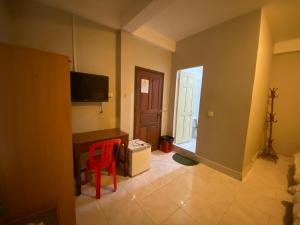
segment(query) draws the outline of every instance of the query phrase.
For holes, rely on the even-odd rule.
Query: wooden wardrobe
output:
[[[69,73],[70,67],[67,56],[59,55],[30,49],[0,44],[0,173],[0,204],[4,205],[5,212],[4,219],[8,221],[32,214],[38,211],[53,207],[57,207],[58,218],[61,225],[75,225],[75,204],[73,179],[72,150],[70,79]]]

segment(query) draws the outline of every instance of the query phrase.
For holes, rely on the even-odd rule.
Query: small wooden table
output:
[[[123,164],[124,172],[124,176],[128,176],[128,148],[127,150],[128,144],[128,133],[124,132],[117,128],[113,129],[109,129],[73,134],[73,151],[74,173],[74,177],[76,181],[76,195],[81,195],[81,176],[80,158],[81,154],[88,151],[90,145],[95,142],[117,138],[121,138],[121,145],[125,145],[122,149],[124,150],[124,159],[121,159],[120,155],[121,151],[119,151],[117,157],[117,161]]]

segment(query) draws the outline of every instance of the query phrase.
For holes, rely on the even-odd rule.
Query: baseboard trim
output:
[[[216,170],[234,178],[240,180],[242,180],[242,173],[238,171],[232,169],[222,165],[216,162],[203,157],[196,154],[195,153],[195,157],[199,159],[197,161],[206,165]]]
[[[227,167],[203,157],[198,155],[197,153],[193,153],[186,150],[175,145],[173,147],[173,151],[183,155],[194,160],[204,164],[220,172],[239,180],[242,180],[242,173],[240,172]]]

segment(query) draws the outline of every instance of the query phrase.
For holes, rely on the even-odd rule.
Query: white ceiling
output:
[[[177,41],[203,30],[230,19],[254,10],[261,7],[263,0],[177,0],[166,9],[150,20],[146,25],[159,32]]]
[[[143,26],[160,33],[168,38],[178,41],[189,36],[230,19],[236,17],[264,6],[272,30],[274,41],[281,41],[291,39],[300,38],[300,0],[35,0],[51,6],[86,18],[103,25],[116,29],[125,29],[132,32]]]
[[[34,0],[45,4],[71,13],[91,20],[100,24],[110,27],[114,29],[119,29],[131,19],[140,11],[149,4],[153,0]]]

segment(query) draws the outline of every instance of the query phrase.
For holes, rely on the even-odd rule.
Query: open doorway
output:
[[[174,112],[175,113],[174,118],[175,125],[174,127],[175,145],[188,151],[195,153],[196,149],[196,144],[197,130],[199,122],[198,119],[200,102],[202,82],[203,70],[203,66],[194,67],[180,70],[177,71],[176,96]]]

